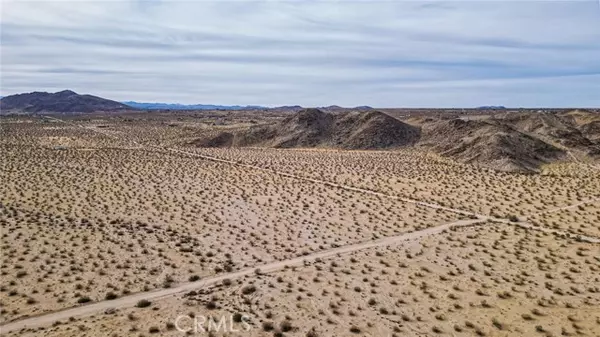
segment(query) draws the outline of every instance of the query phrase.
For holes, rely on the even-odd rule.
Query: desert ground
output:
[[[600,335],[600,171],[597,164],[583,160],[567,160],[545,165],[535,174],[508,173],[457,161],[419,147],[382,150],[350,150],[319,148],[197,147],[193,140],[281,119],[280,114],[206,113],[151,113],[36,116],[2,116],[0,141],[1,305],[0,333],[13,336],[168,336],[191,335],[235,336],[419,336],[442,335],[519,336]],[[199,317],[228,318],[225,329],[201,332],[190,324]]]

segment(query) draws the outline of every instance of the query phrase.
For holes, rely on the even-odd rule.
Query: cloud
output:
[[[119,100],[158,101],[162,102],[277,105],[298,104],[308,106],[337,105],[408,106],[469,106],[493,104],[512,106],[600,106],[600,98],[600,8],[597,1],[456,2],[442,1],[325,2],[321,1],[233,1],[229,2],[136,0],[56,2],[3,1],[1,16],[1,95],[38,90],[55,91],[67,88]]]

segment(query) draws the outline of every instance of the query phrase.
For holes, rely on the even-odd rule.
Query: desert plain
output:
[[[600,336],[600,170],[598,162],[587,158],[577,146],[555,144],[555,151],[568,151],[557,160],[540,166],[536,172],[513,172],[450,157],[426,147],[401,146],[383,149],[353,149],[322,146],[267,146],[263,144],[236,146],[241,133],[260,125],[287,118],[277,114],[215,113],[136,113],[69,115],[2,116],[0,141],[1,307],[0,333],[9,336],[310,336]],[[425,116],[406,121],[420,128]],[[220,326],[194,323],[227,319]],[[500,168],[517,167],[503,161]],[[531,160],[519,167],[529,170]]]

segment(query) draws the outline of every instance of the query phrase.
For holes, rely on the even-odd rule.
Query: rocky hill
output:
[[[81,95],[69,90],[65,90],[56,93],[36,92],[14,95],[3,97],[0,101],[0,109],[4,112],[11,112],[42,113],[46,112],[53,113],[79,113],[109,111],[133,110],[133,108],[118,102],[90,95]]]
[[[591,122],[581,125],[579,129],[582,133],[585,136],[589,139],[596,142],[596,144],[600,144],[600,121],[591,121]]]
[[[507,116],[500,121],[512,126],[518,130],[546,141],[569,149],[573,149],[589,155],[595,155],[600,152],[600,144],[597,140],[597,129],[594,125],[600,121],[591,119],[593,115],[583,119],[580,114],[577,119],[570,115],[562,115],[547,113],[520,113]]]
[[[426,118],[420,119],[414,126],[405,123],[378,111],[330,113],[317,109],[305,109],[275,124],[253,126],[236,132],[223,132],[216,135],[197,139],[191,144],[201,147],[237,147],[252,146],[282,148],[312,148],[317,147],[347,149],[388,149],[406,146],[417,146],[461,162],[508,172],[538,172],[541,165],[568,158],[566,152],[536,136],[520,130],[509,122],[497,120],[473,120]],[[524,124],[518,126],[529,130]]]
[[[424,124],[422,128],[422,137],[419,145],[429,147],[443,156],[449,157],[459,161],[508,172],[535,172],[539,170],[540,165],[556,161],[565,158],[566,153],[562,150],[539,139],[519,131],[508,125],[492,121],[481,121],[453,119],[451,120],[439,120]]]
[[[564,160],[571,160],[575,151],[578,156],[594,159],[600,156],[598,137],[600,122],[595,115],[580,115],[568,118],[550,112],[505,114],[501,117],[471,119],[453,118],[448,116],[434,117],[411,117],[400,120],[378,111],[325,112],[320,109],[304,109],[276,123],[257,125],[234,131],[229,131],[198,138],[190,144],[201,147],[240,147],[249,146],[283,148],[391,149],[399,147],[415,146],[461,162],[507,172],[539,172],[542,165]]]
[[[222,133],[214,137],[199,139],[193,142],[196,146],[211,147],[250,146],[260,146],[282,148],[291,148],[324,147],[348,149],[380,149],[411,145],[415,144],[419,138],[419,129],[404,123],[385,114],[377,111],[359,112],[326,113],[318,109],[304,109],[276,124],[268,125],[253,126],[245,130],[234,133]]]

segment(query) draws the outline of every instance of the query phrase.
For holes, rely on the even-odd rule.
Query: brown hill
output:
[[[538,172],[541,165],[561,160],[568,160],[569,156],[560,144],[593,144],[584,134],[597,132],[598,125],[590,123],[580,126],[581,131],[558,118],[542,116],[520,116],[520,118],[498,119],[476,119],[470,120],[441,118],[413,118],[410,125],[377,111],[329,113],[316,109],[305,109],[277,123],[250,127],[244,130],[223,132],[215,136],[205,137],[192,142],[195,146],[206,147],[237,147],[250,146],[288,148],[302,148],[319,147],[349,149],[387,149],[396,147],[418,145],[458,161],[507,172]],[[589,148],[588,155],[594,155],[593,148]],[[563,142],[554,141],[555,137]]]
[[[559,112],[558,116],[564,120],[577,127],[595,121],[600,121],[600,112],[598,111],[582,109],[577,109],[575,110]]]
[[[510,125],[523,132],[539,138],[550,143],[557,144],[564,147],[581,151],[590,155],[599,152],[600,145],[588,136],[594,136],[594,125],[585,126],[578,123],[582,120],[582,112],[576,115],[568,114],[561,115],[550,113],[522,113],[510,115],[505,117],[502,122]]]
[[[118,102],[90,95],[81,95],[69,90],[66,90],[55,93],[37,92],[13,95],[4,97],[0,100],[0,107],[3,112],[13,111],[18,112],[36,113],[45,112],[68,113],[88,112],[109,111],[135,110],[133,108]]]
[[[579,129],[582,133],[585,136],[589,139],[593,141],[596,141],[596,143],[600,142],[600,120],[596,121],[592,121],[588,123],[581,125]]]
[[[379,149],[411,145],[417,142],[419,138],[419,129],[404,123],[378,111],[358,112],[344,112],[337,114],[327,113],[317,109],[304,109],[276,124],[270,125],[252,126],[246,130],[234,133],[222,133],[212,138],[198,139],[192,143],[197,146],[212,147],[247,146],[258,146],[284,148],[306,147],[324,147],[350,149]]]
[[[471,163],[498,170],[512,172],[538,172],[540,165],[558,160],[565,157],[565,152],[541,140],[521,132],[507,125],[491,121],[481,121],[454,119],[452,120],[441,120],[428,123],[423,125],[420,145],[429,147],[443,156],[447,156],[462,162]]]

